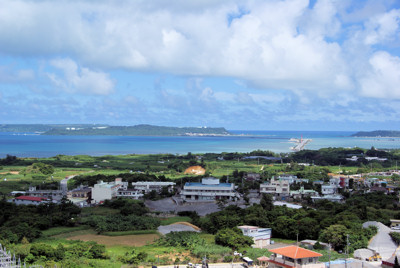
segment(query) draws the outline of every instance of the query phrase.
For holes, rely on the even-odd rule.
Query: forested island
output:
[[[170,127],[164,126],[144,125],[146,124],[131,126],[113,126],[102,124],[65,124],[59,125],[53,124],[21,124],[9,125],[5,124],[0,126],[0,132],[19,132],[17,133],[26,132],[35,133],[43,135],[84,135],[89,136],[99,135],[122,136],[205,136],[212,135],[216,136],[223,135],[228,135],[232,134],[222,127],[217,128],[203,127]]]
[[[353,137],[400,137],[400,131],[388,130],[377,130],[375,131],[361,131],[351,135]]]

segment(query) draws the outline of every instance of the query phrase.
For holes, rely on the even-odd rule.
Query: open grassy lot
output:
[[[156,240],[160,237],[158,234],[147,234],[131,235],[115,236],[111,236],[92,234],[85,234],[81,235],[71,236],[66,239],[70,240],[93,241],[99,243],[97,244],[102,244],[108,246],[120,245],[121,246],[131,246],[138,247],[153,243]]]
[[[161,225],[169,225],[178,222],[189,222],[189,223],[193,220],[190,217],[186,216],[175,216],[177,217],[162,218],[161,221]]]

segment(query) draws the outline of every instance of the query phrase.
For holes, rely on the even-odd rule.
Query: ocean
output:
[[[59,154],[68,155],[89,155],[93,156],[131,154],[149,154],[168,153],[177,154],[196,153],[249,152],[255,150],[269,150],[277,153],[288,152],[294,144],[288,141],[293,138],[313,139],[310,143],[306,145],[305,149],[316,149],[328,147],[359,147],[368,149],[373,146],[377,148],[400,149],[400,138],[361,138],[349,137],[355,132],[341,131],[253,131],[229,130],[236,136],[210,137],[203,137],[181,136],[176,137],[142,136],[54,136],[36,135],[28,133],[0,133],[0,157],[4,157],[8,154],[20,157],[51,157]]]

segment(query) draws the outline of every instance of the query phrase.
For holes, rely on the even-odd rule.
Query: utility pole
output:
[[[328,246],[329,244],[329,268],[330,268],[331,264],[331,246],[329,242]]]
[[[346,238],[346,248],[345,255],[346,253],[345,264],[345,268],[347,268],[347,262],[349,247],[348,249],[349,243],[349,236],[347,233]]]

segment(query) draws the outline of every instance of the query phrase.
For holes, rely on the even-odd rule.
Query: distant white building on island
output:
[[[236,200],[240,198],[240,196],[235,190],[235,185],[232,183],[220,183],[219,179],[211,177],[203,178],[201,183],[197,182],[187,182],[184,186],[181,192],[181,196],[183,200],[188,201],[204,201],[227,200]]]

